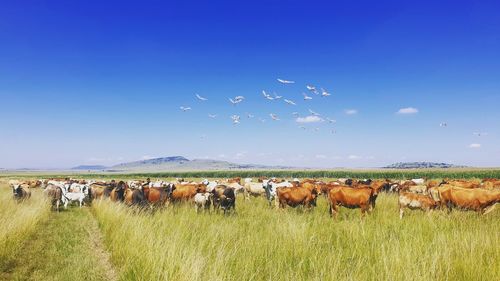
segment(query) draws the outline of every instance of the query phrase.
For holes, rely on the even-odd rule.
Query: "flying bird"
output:
[[[184,112],[191,110],[191,107],[188,107],[180,106],[180,109]]]
[[[254,118],[254,115],[253,115],[249,113],[247,115],[248,118]]]
[[[306,85],[306,88],[310,91],[316,91],[316,87],[311,85]]]
[[[208,99],[203,97],[198,94],[196,94],[197,99],[201,101],[207,101]]]
[[[272,97],[263,90],[262,93],[265,98],[269,100],[274,100],[274,98]]]
[[[320,116],[320,114],[310,109],[308,111],[314,116]]]
[[[208,117],[211,118],[216,118],[217,115],[215,114],[208,114]]]
[[[298,112],[294,112],[291,114],[295,117],[299,117],[299,113]]]
[[[234,105],[235,105],[242,102],[243,100],[244,102],[245,97],[243,96],[237,96],[233,99],[229,98],[229,101]]]
[[[280,120],[278,116],[275,114],[271,113],[270,116],[273,120],[277,121]]]
[[[293,81],[281,79],[278,78],[277,81],[283,84],[292,84],[296,82],[294,81]]]
[[[312,97],[308,96],[305,92],[304,94],[303,92],[304,100],[312,100]]]
[[[487,135],[487,133],[484,133],[477,132],[473,133],[473,135],[478,136],[478,137]]]
[[[280,96],[275,93],[274,94],[274,99],[280,99],[283,97],[281,96]]]
[[[447,123],[445,122],[443,122],[438,125],[441,127],[447,127]]]
[[[299,126],[300,129],[306,130],[306,127],[302,126]]]
[[[321,96],[323,97],[327,97],[331,95],[331,94],[326,91],[325,89],[321,88]]]
[[[240,116],[236,115],[232,115],[231,118],[233,122],[233,124],[239,124],[240,122]]]
[[[336,123],[336,120],[335,119],[325,118],[329,123]]]
[[[288,104],[292,105],[296,105],[296,103],[290,100],[286,99],[283,100]]]

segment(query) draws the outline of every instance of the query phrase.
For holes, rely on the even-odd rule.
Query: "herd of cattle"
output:
[[[373,210],[379,193],[383,192],[399,194],[399,206],[400,218],[403,218],[405,209],[417,209],[428,211],[438,208],[473,210],[485,214],[491,211],[500,200],[500,179],[470,180],[434,180],[416,179],[400,181],[339,179],[335,181],[325,182],[312,179],[296,179],[290,180],[261,177],[255,181],[250,178],[243,179],[237,178],[211,181],[206,179],[200,182],[189,182],[179,179],[170,182],[158,180],[107,181],[76,180],[67,178],[25,181],[13,180],[9,181],[15,199],[21,201],[31,197],[30,189],[40,187],[52,203],[53,207],[58,211],[63,205],[66,209],[69,203],[76,202],[81,206],[92,201],[107,198],[115,202],[122,202],[129,206],[158,207],[180,202],[192,202],[197,212],[204,210],[223,210],[224,214],[235,210],[237,194],[241,194],[246,201],[255,196],[264,196],[271,207],[281,208],[302,206],[308,209],[315,206],[318,197],[323,194],[329,203],[329,212],[334,218],[338,216],[339,206],[350,208],[360,208],[362,215]]]

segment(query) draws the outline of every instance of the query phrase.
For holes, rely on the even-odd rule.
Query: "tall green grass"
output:
[[[353,170],[346,169],[334,170],[238,170],[216,171],[189,171],[141,172],[119,172],[115,173],[111,172],[97,173],[69,173],[47,174],[19,173],[14,175],[0,174],[0,177],[29,178],[72,177],[76,178],[103,179],[118,178],[122,179],[153,178],[174,178],[178,177],[189,178],[216,178],[245,177],[256,177],[263,176],[267,177],[306,178],[361,178],[384,179],[382,178],[397,179],[426,178],[431,179],[454,178],[452,179],[491,178],[500,178],[500,169],[462,168],[451,168],[449,169],[409,169],[405,170],[397,169]]]
[[[327,204],[324,198],[319,199],[317,208],[309,212],[301,209],[271,210],[262,198],[253,199],[249,202],[238,198],[236,215],[226,216],[219,214],[196,214],[191,205],[175,206],[154,213],[143,212],[107,201],[97,202],[92,207],[104,234],[104,239],[115,266],[121,269],[120,276],[122,280],[415,280],[497,280],[500,275],[500,210],[496,210],[485,217],[472,212],[435,212],[428,215],[418,211],[409,211],[403,220],[398,219],[397,196],[384,194],[379,197],[375,212],[362,220],[358,210],[342,209],[338,221],[331,219],[327,211]]]
[[[32,191],[32,195],[29,200],[17,203],[12,197],[12,190],[4,183],[0,183],[0,269],[3,270],[9,265],[7,263],[8,257],[13,257],[22,246],[25,239],[34,231],[40,223],[48,218],[50,213],[50,205],[39,191]]]

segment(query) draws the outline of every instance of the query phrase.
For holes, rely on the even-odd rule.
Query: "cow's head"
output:
[[[177,188],[176,187],[173,183],[169,183],[166,188],[167,198],[171,198],[172,196],[173,191]]]

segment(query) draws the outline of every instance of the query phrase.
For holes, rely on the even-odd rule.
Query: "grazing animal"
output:
[[[318,193],[315,188],[310,189],[303,187],[283,187],[277,189],[277,194],[280,208],[284,208],[287,206],[295,207],[301,205],[304,207],[311,208],[312,206],[316,206],[316,200]]]
[[[412,210],[415,209],[420,209],[424,211],[429,211],[435,209],[437,206],[437,202],[427,195],[417,194],[410,192],[401,192],[399,196],[399,203],[400,219],[404,218],[403,217],[405,207]]]
[[[264,182],[262,183],[264,191],[265,191],[266,198],[268,201],[270,207],[272,207],[272,202],[274,201],[276,206],[278,204],[277,199],[277,184],[276,184],[273,182],[268,180],[264,180]]]
[[[128,188],[128,186],[124,181],[120,181],[112,191],[111,190],[110,197],[111,201],[117,202],[118,201],[124,201],[125,197],[124,196],[125,192]]]
[[[184,184],[182,185],[177,185],[176,184],[175,189],[172,190],[170,197],[171,201],[175,202],[178,201],[188,201],[192,200],[197,193],[205,193],[206,191],[206,185],[202,184]]]
[[[245,179],[244,190],[245,188],[246,199],[250,199],[250,195],[255,196],[260,196],[264,194],[265,194],[265,192],[264,185],[271,181],[266,180],[265,181],[256,183],[252,182],[252,179],[247,179],[249,178]]]
[[[207,192],[203,193],[197,193],[194,198],[195,205],[195,209],[197,213],[202,209],[203,209],[206,211],[210,209],[212,197],[213,197],[213,193]]]
[[[136,189],[126,188],[124,191],[124,198],[123,200],[126,205],[131,206],[143,206],[146,202],[144,195],[144,193],[140,190]]]
[[[231,211],[231,209],[235,211],[236,196],[233,188],[223,185],[217,185],[212,192],[213,196],[213,200],[214,210],[218,211],[219,209],[223,209],[224,213],[225,214]]]
[[[496,203],[500,203],[500,190],[489,190],[478,188],[473,189],[456,187],[451,185],[443,185],[436,188],[441,207],[447,207],[449,212],[454,207],[460,209],[471,210],[485,214],[486,214],[493,210]]]
[[[162,206],[166,204],[168,199],[169,199],[169,195],[168,190],[172,188],[174,184],[169,184],[163,187],[155,187],[143,186],[142,188],[143,194],[146,200],[147,201],[148,201],[151,206]]]
[[[22,184],[12,185],[13,192],[13,196],[15,200],[19,201],[23,201],[28,199],[31,197],[31,193],[29,189],[30,188],[23,188]]]
[[[64,208],[67,209],[68,204],[74,202],[78,202],[80,207],[82,207],[84,199],[85,199],[86,195],[85,193],[81,192],[67,192],[63,191],[62,198],[61,198],[64,205]]]
[[[377,198],[379,192],[382,186],[366,187],[357,187],[355,188],[347,186],[338,186],[331,189],[329,194],[330,208],[330,213],[335,219],[338,215],[338,206],[343,206],[349,208],[360,208],[362,217],[366,212],[375,208],[375,202]]]
[[[48,184],[44,190],[43,192],[45,196],[47,196],[51,202],[51,206],[57,211],[59,211],[62,200],[63,188],[50,184]]]

